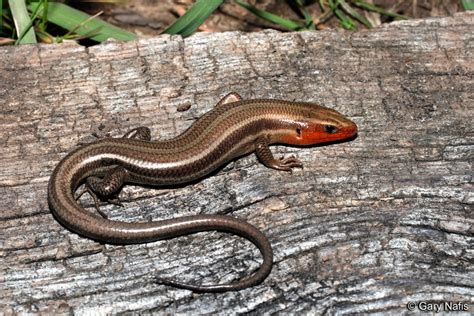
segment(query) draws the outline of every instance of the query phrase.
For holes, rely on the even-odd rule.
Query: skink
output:
[[[156,282],[199,292],[221,292],[241,289],[261,283],[271,271],[273,258],[272,248],[266,236],[255,227],[241,220],[225,215],[195,215],[166,220],[138,223],[131,223],[111,220],[99,211],[101,216],[87,211],[78,204],[75,192],[85,182],[84,192],[89,192],[97,202],[96,197],[109,198],[118,192],[124,183],[130,183],[163,186],[187,183],[201,178],[236,158],[254,151],[265,166],[279,170],[289,171],[293,168],[302,166],[301,162],[294,157],[275,159],[268,146],[275,143],[300,146],[338,141],[354,137],[357,132],[357,125],[334,110],[310,103],[260,99],[254,100],[243,100],[237,93],[230,93],[219,102],[214,109],[205,114],[183,133],[173,139],[162,141],[151,141],[150,130],[142,127],[132,130],[122,138],[105,138],[71,151],[54,169],[48,185],[48,202],[55,218],[67,228],[81,235],[106,243],[125,244],[149,242],[197,232],[215,230],[236,234],[251,241],[262,252],[263,262],[255,273],[229,284],[201,285],[186,284],[158,278]]]

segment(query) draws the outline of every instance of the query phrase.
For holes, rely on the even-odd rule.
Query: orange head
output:
[[[283,127],[282,131],[273,142],[295,145],[312,145],[329,142],[333,142],[354,137],[357,133],[358,128],[356,124],[338,112],[334,110],[313,104],[306,103],[296,104],[291,116],[281,120]]]

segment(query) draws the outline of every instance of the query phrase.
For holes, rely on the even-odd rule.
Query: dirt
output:
[[[107,21],[113,24],[136,33],[142,36],[153,36],[161,33],[166,27],[170,25],[190,7],[195,2],[191,0],[164,0],[160,1],[148,0],[135,0],[118,3],[82,3],[78,8],[94,14],[100,11],[104,11],[101,17]],[[284,31],[285,29],[261,19],[239,6],[233,0],[227,0],[217,11],[212,14],[204,24],[200,27],[199,31],[214,32],[232,31],[237,30],[248,32],[258,31],[268,27]],[[463,10],[459,0],[412,0],[408,1],[378,0],[366,0],[387,10],[413,18],[423,18],[433,16],[446,16]],[[247,0],[247,2],[260,8],[290,19],[301,19],[291,7],[290,1],[274,0]],[[393,18],[357,9],[376,26],[393,21]],[[322,13],[319,6],[319,1],[306,1],[306,7],[315,20],[320,17]],[[333,16],[317,25],[317,29],[328,28],[336,28],[341,27],[338,19]],[[358,29],[364,28],[363,24],[359,24]]]

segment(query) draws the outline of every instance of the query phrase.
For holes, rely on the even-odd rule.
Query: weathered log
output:
[[[2,145],[0,171],[0,309],[7,314],[14,312],[70,313],[143,311],[192,313],[279,312],[308,313],[407,312],[407,302],[460,302],[473,313],[474,292],[473,205],[472,167],[474,152],[474,13],[464,13],[449,17],[398,22],[373,30],[354,33],[332,31],[289,33],[278,32],[197,34],[189,38],[162,36],[126,43],[111,42],[87,48],[73,44],[0,47],[0,141]],[[120,196],[126,207],[107,205],[102,208],[113,220],[144,221],[201,213],[224,213],[246,220],[266,233],[275,250],[275,263],[272,273],[261,285],[237,292],[199,295],[153,283],[153,277],[158,275],[190,282],[225,283],[249,274],[259,265],[258,249],[240,238],[218,233],[203,233],[159,242],[128,246],[101,244],[69,232],[52,217],[46,199],[46,185],[54,165],[80,142],[93,140],[92,132],[117,136],[138,125],[149,126],[156,140],[176,136],[231,90],[247,98],[276,98],[315,102],[337,109],[358,123],[360,131],[355,141],[323,147],[301,148],[278,147],[273,150],[284,155],[296,154],[306,166],[290,174],[265,168],[251,155],[230,164],[212,176],[196,184],[168,190],[126,186]],[[91,199],[83,198],[82,203],[94,212]]]

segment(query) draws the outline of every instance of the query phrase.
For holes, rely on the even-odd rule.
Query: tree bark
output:
[[[474,312],[473,185],[474,128],[474,13],[464,13],[449,17],[399,22],[369,31],[352,33],[329,30],[317,32],[283,33],[278,32],[197,34],[187,39],[167,35],[125,43],[111,42],[87,48],[73,44],[0,47],[0,140],[3,149],[0,153],[0,244],[0,309],[7,313],[117,313],[121,312],[206,313],[324,313],[407,312],[407,303],[416,302],[415,312],[433,303],[460,303],[460,308]],[[252,273],[260,264],[258,250],[241,238],[219,233],[201,233],[169,240],[129,246],[100,244],[66,230],[52,217],[46,199],[47,182],[55,164],[80,143],[94,140],[93,133],[118,137],[135,126],[150,126],[154,140],[177,136],[231,90],[247,98],[275,98],[314,102],[334,108],[354,120],[359,126],[358,138],[350,142],[311,148],[273,147],[274,153],[298,156],[305,168],[288,173],[267,169],[252,155],[239,159],[199,183],[169,190],[126,186],[120,195],[126,206],[105,205],[101,208],[114,220],[145,221],[202,213],[224,213],[247,221],[267,234],[275,253],[273,272],[261,285],[237,292],[218,294],[198,294],[153,283],[153,277],[159,275],[185,282],[226,283]],[[80,202],[93,213],[93,200],[84,197]]]

